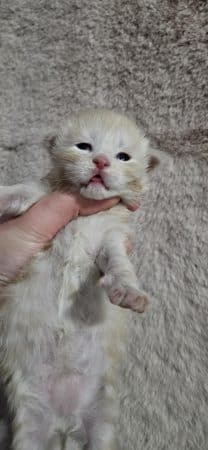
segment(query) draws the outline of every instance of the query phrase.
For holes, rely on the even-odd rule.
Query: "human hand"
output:
[[[55,192],[42,198],[34,205],[22,215],[0,225],[0,287],[14,279],[25,265],[32,257],[42,249],[54,238],[58,231],[62,228],[69,222],[74,219],[79,215],[84,216],[93,214],[110,208],[116,205],[119,201],[118,197],[98,201],[84,198],[76,194],[70,194]]]

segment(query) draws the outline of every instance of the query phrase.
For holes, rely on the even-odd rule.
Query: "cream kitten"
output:
[[[88,217],[79,217],[67,225],[56,237],[48,250],[43,251],[34,259],[21,278],[4,289],[1,293],[0,328],[1,338],[1,365],[10,406],[14,414],[14,429],[13,450],[111,450],[117,447],[114,430],[118,412],[114,391],[116,387],[117,372],[124,348],[126,311],[118,305],[140,312],[144,311],[147,300],[146,295],[140,291],[133,267],[126,253],[125,240],[128,233],[128,209],[121,203],[110,210]],[[119,114],[102,109],[83,111],[69,119],[55,137],[50,138],[49,145],[54,167],[50,174],[38,183],[0,188],[0,215],[2,220],[21,213],[48,192],[59,189],[80,192],[85,197],[100,199],[117,195],[128,208],[134,210],[137,206],[140,194],[147,184],[147,172],[149,168],[159,162],[158,155],[150,150],[147,139],[132,121]]]

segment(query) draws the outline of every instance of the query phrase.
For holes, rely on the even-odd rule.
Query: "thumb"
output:
[[[59,192],[55,192],[47,196],[46,195],[21,216],[16,219],[16,224],[19,228],[30,236],[30,238],[36,242],[44,243],[52,239],[60,229],[64,227],[67,223],[78,215],[78,208],[76,200],[73,195]]]
[[[109,209],[116,205],[120,201],[119,197],[108,198],[110,199],[96,200],[90,199],[79,196],[78,200],[79,206],[79,215],[84,216],[95,214],[95,213]]]

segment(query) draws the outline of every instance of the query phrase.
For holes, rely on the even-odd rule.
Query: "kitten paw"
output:
[[[148,303],[148,298],[146,294],[134,288],[130,287],[119,287],[121,288],[112,289],[110,293],[109,294],[109,298],[110,300],[113,304],[121,306],[121,307],[130,309],[139,313],[143,313]]]
[[[112,279],[110,275],[106,275],[102,277],[99,284],[106,290],[111,303],[131,310],[142,314],[145,310],[148,303],[148,298],[146,294],[138,289],[131,286],[115,286],[115,284],[110,282]]]

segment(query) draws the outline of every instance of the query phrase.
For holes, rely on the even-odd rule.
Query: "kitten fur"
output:
[[[47,140],[53,163],[53,169],[43,180],[26,185],[19,185],[0,188],[0,213],[1,221],[22,213],[45,194],[55,190],[78,192],[87,198],[101,199],[118,195],[123,202],[110,210],[87,217],[79,217],[60,231],[47,250],[40,252],[27,267],[21,277],[1,290],[0,329],[1,337],[0,362],[10,407],[14,414],[13,431],[13,450],[73,450],[77,449],[96,450],[112,450],[116,448],[115,426],[118,416],[118,407],[115,394],[120,362],[125,351],[126,329],[126,308],[143,313],[147,302],[146,294],[140,291],[134,270],[125,251],[125,240],[129,233],[128,220],[130,213],[129,209],[136,209],[141,193],[147,187],[147,171],[159,162],[160,155],[150,149],[148,140],[132,120],[118,113],[102,109],[82,111],[69,118],[56,135]],[[121,152],[130,156],[129,160],[118,159]],[[77,147],[81,143],[88,143],[82,148]]]

